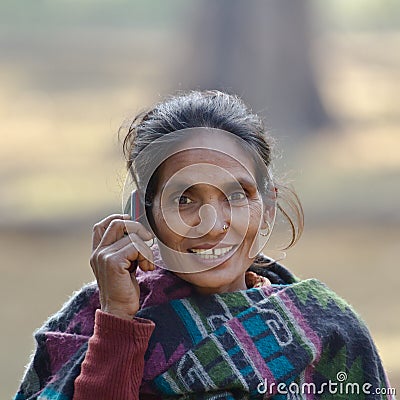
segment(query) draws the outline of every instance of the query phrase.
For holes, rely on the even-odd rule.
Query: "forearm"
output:
[[[131,320],[125,320],[97,310],[93,335],[90,339],[87,352],[81,368],[81,373],[75,381],[74,400],[109,399],[130,400],[139,399],[139,388],[142,380],[144,364],[144,357],[154,325],[151,321],[138,318]]]

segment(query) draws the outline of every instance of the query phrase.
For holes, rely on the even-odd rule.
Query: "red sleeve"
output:
[[[155,326],[152,321],[136,317],[132,320],[125,320],[103,312],[97,309],[95,317],[95,324],[93,336],[89,340],[88,349],[81,368],[81,373],[75,381],[74,394],[73,400],[108,400],[112,399],[125,400],[139,400],[139,388],[142,380],[144,364],[144,355],[151,335]]]

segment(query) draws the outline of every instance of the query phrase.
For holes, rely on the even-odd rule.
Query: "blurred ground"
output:
[[[2,256],[0,290],[2,297],[0,312],[2,322],[0,398],[7,399],[14,393],[33,347],[32,332],[77,289],[92,279],[89,264],[91,225],[109,212],[121,210],[119,192],[124,175],[115,133],[124,116],[154,101],[155,88],[162,80],[159,66],[151,64],[129,72],[130,79],[112,87],[93,88],[78,85],[70,90],[42,90],[47,75],[45,71],[40,84],[31,80],[29,72],[37,67],[29,57],[23,60],[11,57],[12,43],[6,61],[0,64],[0,76],[5,83],[0,94],[0,117],[3,129],[0,139],[0,252]],[[400,283],[398,253],[400,238],[400,156],[400,100],[400,37],[398,33],[364,34],[343,33],[321,37],[317,43],[320,85],[326,105],[335,115],[338,123],[315,135],[288,144],[289,159],[283,147],[282,169],[288,169],[305,207],[306,227],[304,236],[295,248],[290,250],[284,263],[301,277],[317,277],[349,301],[368,324],[379,349],[393,386],[400,388],[400,332],[398,287]],[[117,73],[124,70],[125,60],[115,59]],[[48,87],[61,87],[69,82],[50,82]],[[124,46],[110,38],[110,48]],[[53,60],[62,66],[62,58]],[[134,86],[128,82],[146,82]],[[324,57],[328,47],[330,58]]]

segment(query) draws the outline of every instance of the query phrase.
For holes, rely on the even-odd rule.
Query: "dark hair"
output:
[[[189,128],[203,127],[218,129],[230,132],[244,141],[250,151],[259,155],[268,169],[271,165],[271,150],[274,140],[266,133],[262,119],[251,111],[238,96],[214,90],[206,91],[193,91],[181,93],[170,97],[159,103],[149,110],[141,113],[128,123],[126,136],[123,141],[123,150],[127,163],[127,167],[136,183],[140,180],[140,175],[146,173],[144,165],[135,166],[135,162],[144,149],[155,141],[163,138],[168,143],[167,134]],[[303,211],[299,200],[295,192],[287,186],[274,181],[278,199],[278,209],[291,225],[292,237],[286,249],[295,244],[301,235],[303,228]],[[157,171],[152,175],[147,187],[145,198],[146,211],[150,220],[152,217],[149,208],[157,186]]]

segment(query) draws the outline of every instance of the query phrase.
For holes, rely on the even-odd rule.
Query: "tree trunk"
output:
[[[191,63],[189,71],[184,65],[185,71],[179,75],[183,88],[191,88],[206,89],[215,88],[238,94],[253,107],[254,111],[266,117],[267,125],[277,129],[281,128],[305,132],[322,126],[327,123],[328,118],[320,99],[316,86],[312,62],[311,47],[310,10],[307,0],[203,0],[197,3],[194,27],[189,39],[191,43],[188,59]]]

